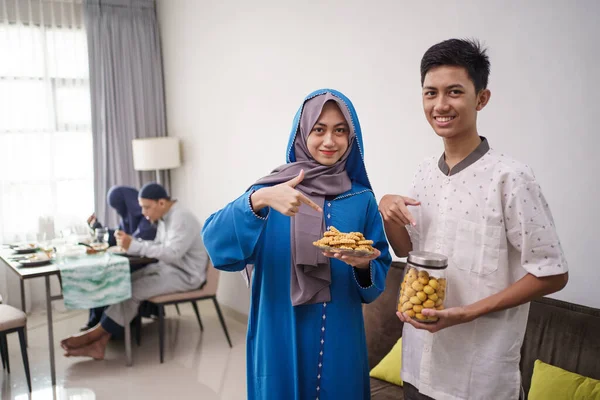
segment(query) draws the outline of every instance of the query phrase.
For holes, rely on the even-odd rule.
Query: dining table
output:
[[[61,274],[61,267],[81,265],[83,261],[88,265],[93,264],[95,259],[90,257],[98,256],[98,254],[90,255],[86,254],[82,254],[76,257],[56,258],[43,265],[35,266],[26,266],[22,264],[16,256],[15,252],[8,248],[0,250],[0,264],[4,264],[6,268],[13,273],[19,278],[21,303],[21,309],[26,313],[25,281],[32,279],[44,279],[45,283],[45,303],[47,314],[47,323],[49,350],[49,356],[52,386],[56,384],[53,319],[52,301],[61,300],[63,296]],[[135,270],[157,261],[156,259],[136,256],[131,256],[124,254],[112,254],[106,253],[103,257],[117,257],[125,259],[128,262],[131,269]],[[126,365],[129,366],[133,365],[131,346],[131,339],[130,324],[126,323],[124,327],[124,338],[126,358]],[[51,290],[50,280],[53,276],[57,277],[61,283],[61,293],[52,295]],[[125,261],[116,258],[111,261]],[[100,262],[99,256],[97,261]]]

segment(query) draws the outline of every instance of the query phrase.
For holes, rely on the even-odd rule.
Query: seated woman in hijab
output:
[[[380,214],[365,168],[362,135],[357,115],[351,102],[342,94],[334,90],[324,89],[312,93],[305,99],[294,120],[286,153],[287,162],[253,184],[245,193],[208,218],[203,229],[204,243],[214,267],[226,271],[243,271],[247,265],[253,265],[250,313],[247,334],[247,399],[281,399],[370,400],[369,373],[362,305],[376,299],[384,291],[386,276],[391,260]],[[324,252],[313,245],[332,226],[343,232],[359,232],[372,241],[374,252],[363,256]]]
[[[122,231],[136,238],[144,240],[153,240],[156,235],[156,227],[142,215],[142,211],[138,201],[138,190],[132,187],[126,186],[112,186],[108,192],[107,199],[108,204],[116,211],[120,219],[118,230]],[[88,219],[88,225],[93,229],[102,228],[102,224],[97,221],[95,214],[92,214]],[[109,246],[116,246],[116,240],[114,236],[115,230],[109,228]]]
[[[112,186],[108,192],[107,197],[107,203],[118,213],[120,220],[118,230],[122,231],[135,238],[146,240],[153,240],[156,235],[156,226],[146,219],[143,215],[138,199],[138,190],[132,187],[126,186]],[[100,321],[103,312],[106,307],[101,307],[90,310],[88,324],[80,329],[83,331],[87,330],[97,325]],[[96,219],[94,213],[87,221],[89,226],[93,229],[101,228],[103,226]],[[116,246],[115,229],[109,229],[109,246]],[[149,308],[149,304],[144,303],[142,315],[149,316],[154,312]]]

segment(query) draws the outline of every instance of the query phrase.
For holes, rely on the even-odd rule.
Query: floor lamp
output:
[[[134,169],[138,171],[156,171],[156,182],[161,184],[160,175],[160,170],[176,168],[181,165],[180,148],[179,139],[172,137],[157,137],[153,138],[133,139],[132,144]]]

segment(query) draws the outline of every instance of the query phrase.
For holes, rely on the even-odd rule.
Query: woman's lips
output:
[[[320,151],[321,153],[327,156],[333,156],[336,152],[337,151],[321,150]]]

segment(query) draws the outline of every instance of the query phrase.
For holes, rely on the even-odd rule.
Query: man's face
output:
[[[140,198],[138,199],[141,209],[142,207],[142,214],[150,221],[154,223],[158,221],[165,214],[166,206],[166,201],[163,199],[157,200],[153,200]]]
[[[485,89],[476,94],[474,84],[469,77],[465,68],[457,66],[441,66],[430,69],[426,74],[423,84],[422,92],[424,112],[428,121],[438,136],[447,139],[465,137],[477,134],[476,120],[477,114],[487,103],[491,93]]]

